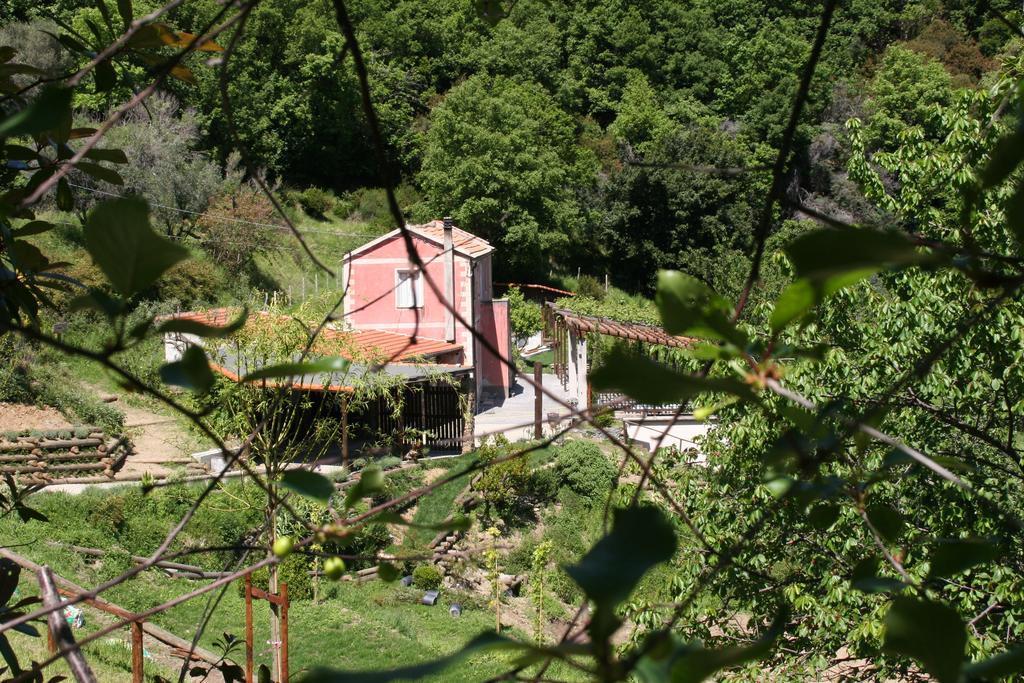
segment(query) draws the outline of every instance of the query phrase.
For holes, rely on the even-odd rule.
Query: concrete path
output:
[[[475,416],[474,435],[478,444],[483,437],[499,433],[503,434],[511,441],[534,438],[535,393],[532,385],[518,377],[512,388],[512,395],[501,402],[481,403],[483,410]],[[546,436],[563,423],[570,411],[546,394],[543,399],[542,416],[545,422],[543,431]],[[568,402],[569,396],[555,375],[546,373],[543,377],[544,387],[564,402]],[[561,419],[550,421],[549,414],[557,413]]]

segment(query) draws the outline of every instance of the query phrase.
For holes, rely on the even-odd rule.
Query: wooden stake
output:
[[[253,683],[253,634],[252,593],[251,574],[246,574],[244,579],[245,593],[245,650],[246,656],[245,679],[245,683]]]
[[[143,633],[142,624],[139,622],[132,622],[130,626],[132,643],[132,683],[144,683],[144,660]]]
[[[281,582],[279,593],[281,604],[281,625],[280,629],[281,649],[281,679],[282,683],[287,683],[289,679],[288,652],[288,617],[289,603],[287,583]]]
[[[542,426],[542,407],[543,403],[542,380],[542,368],[541,363],[535,361],[533,369],[535,389],[534,424],[534,438],[538,440],[543,439]]]

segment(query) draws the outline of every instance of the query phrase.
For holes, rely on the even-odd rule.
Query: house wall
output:
[[[447,312],[442,298],[434,293],[425,279],[423,283],[424,306],[418,309],[400,309],[396,307],[395,286],[395,270],[411,267],[402,236],[396,235],[346,262],[343,276],[348,286],[344,306],[345,324],[353,329],[376,329],[440,340],[445,340]],[[455,305],[463,319],[472,320],[473,272],[469,258],[456,253],[454,257],[454,295]],[[445,291],[445,267],[442,247],[419,237],[412,236],[417,252],[426,265],[426,273],[437,285],[443,295]],[[473,349],[472,336],[468,328],[455,321],[456,342],[463,346],[464,357],[459,362],[473,364]]]
[[[479,329],[483,337],[491,343],[503,358],[511,358],[511,342],[508,300],[501,299],[482,303]],[[506,397],[512,382],[511,369],[496,356],[481,345],[480,350],[480,373],[479,384],[481,389],[500,389]]]

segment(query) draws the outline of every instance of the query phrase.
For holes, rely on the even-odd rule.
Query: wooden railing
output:
[[[184,659],[204,661],[210,664],[218,664],[222,659],[212,653],[153,624],[144,621],[140,616],[102,598],[96,597],[86,597],[83,602],[94,608],[127,622],[131,633],[132,671],[132,683],[142,683],[144,679],[144,659],[143,636],[147,635],[169,647],[173,655]],[[80,596],[89,594],[87,590],[56,574],[52,574],[60,595],[77,602]],[[38,575],[42,572],[43,567],[25,557],[4,548],[0,548],[0,556],[5,558]],[[56,646],[51,634],[49,642],[51,653],[56,653]]]

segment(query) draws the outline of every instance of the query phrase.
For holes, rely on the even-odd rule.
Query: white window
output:
[[[398,269],[395,273],[396,308],[423,308],[423,288],[422,279],[418,270]]]

